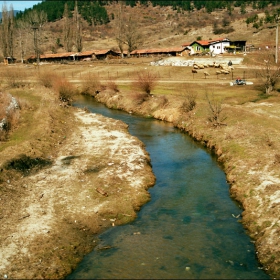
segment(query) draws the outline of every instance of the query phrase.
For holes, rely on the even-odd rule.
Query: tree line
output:
[[[83,48],[82,35],[82,19],[86,20],[90,25],[94,26],[109,23],[109,18],[105,5],[109,5],[113,3],[117,3],[117,7],[111,17],[115,23],[115,38],[122,56],[126,45],[128,55],[134,50],[138,48],[142,41],[141,31],[139,30],[137,19],[130,15],[125,13],[124,5],[135,6],[137,3],[143,5],[166,6],[170,6],[179,12],[184,10],[191,11],[195,9],[199,10],[203,8],[208,12],[218,9],[227,9],[230,15],[233,6],[240,7],[240,13],[246,13],[245,7],[250,4],[253,9],[262,9],[270,5],[275,5],[279,4],[280,0],[236,0],[232,1],[204,0],[123,0],[106,0],[84,1],[62,0],[58,1],[48,0],[44,0],[40,3],[35,5],[31,8],[19,13],[15,16],[12,5],[8,8],[4,1],[2,8],[2,20],[0,26],[0,46],[4,57],[14,57],[14,44],[16,36],[20,51],[21,60],[22,62],[28,50],[33,49],[39,61],[39,56],[41,52],[40,46],[43,41],[43,27],[47,21],[51,22],[62,19],[63,25],[62,35],[56,42],[57,46],[62,47],[67,51],[74,51],[81,52]],[[263,24],[255,17],[246,19],[247,24]],[[274,22],[275,16],[266,12],[266,22]],[[218,29],[214,27],[215,34],[219,34]]]
[[[35,5],[31,8],[25,10],[25,11],[17,13],[16,18],[22,18],[31,11],[29,10],[44,11],[48,16],[48,21],[52,22],[56,20],[62,19],[64,15],[65,5],[66,3],[69,10],[69,17],[73,17],[73,13],[70,13],[71,11],[73,12],[77,5],[80,15],[90,24],[88,25],[93,25],[104,24],[109,22],[109,17],[106,10],[104,6],[105,2],[99,1],[80,1],[82,0],[76,1],[63,0],[57,1],[50,0],[46,0],[42,2]]]
[[[262,9],[266,8],[270,5],[274,6],[280,4],[280,0],[230,0],[232,1],[224,0],[105,0],[85,1],[79,0],[77,5],[81,15],[90,25],[95,25],[108,23],[110,21],[105,6],[114,3],[121,3],[124,5],[135,6],[138,2],[142,5],[150,5],[163,7],[166,6],[170,6],[175,10],[191,11],[196,10],[200,10],[204,8],[210,13],[215,10],[228,8],[226,9],[230,10],[234,7],[241,7],[241,10],[245,10],[246,6],[252,5],[253,9]],[[20,18],[25,16],[31,10],[43,11],[47,13],[49,22],[61,19],[64,13],[64,7],[66,2],[70,11],[74,11],[75,4],[75,0],[62,0],[58,1],[48,0],[43,0],[42,2],[35,5],[31,8],[17,14],[15,18]]]
[[[4,58],[9,58],[13,61],[14,57],[15,41],[17,41],[18,46],[20,49],[20,59],[23,63],[26,54],[28,50],[33,49],[38,63],[39,61],[39,57],[42,52],[40,47],[43,41],[43,27],[48,21],[48,14],[42,9],[29,9],[22,13],[17,17],[14,16],[13,4],[8,8],[5,2],[2,7],[2,18],[0,26],[0,46]],[[76,50],[77,52],[81,52],[83,47],[82,44],[82,28],[81,19],[82,17],[79,11],[78,5],[78,1],[75,1],[74,9],[71,13],[67,1],[64,1],[63,22],[63,46],[58,41],[57,43],[64,47],[66,51]]]

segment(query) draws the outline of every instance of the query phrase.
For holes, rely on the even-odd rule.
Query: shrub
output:
[[[114,82],[116,81],[110,80],[108,83],[107,87],[109,88],[107,89],[113,90],[115,92],[119,92],[119,90],[118,85]]]
[[[0,93],[0,140],[5,140],[7,137],[9,131],[15,127],[18,122],[19,118],[19,105],[17,101],[9,94],[4,93]]]
[[[208,94],[206,94],[206,98],[208,103],[209,115],[208,120],[215,126],[224,125],[226,125],[222,122],[227,118],[221,114],[223,109],[222,108],[222,102],[216,99],[212,96],[212,99],[209,98]]]
[[[148,97],[146,93],[135,93],[135,92],[131,94],[131,98],[132,102],[136,105],[140,105],[147,100],[147,96]]]
[[[89,73],[89,75],[84,78],[83,77],[82,85],[81,94],[86,95],[94,96],[94,95],[102,90],[102,88],[103,88],[99,79],[96,75],[90,75]]]
[[[187,113],[193,110],[196,106],[196,101],[197,95],[196,93],[188,92],[186,96],[186,100],[183,103],[181,107],[181,110],[186,113]]]
[[[154,90],[158,80],[157,75],[153,73],[148,70],[144,70],[139,72],[138,73],[137,71],[135,80],[132,84],[132,85],[141,91],[144,92],[149,95],[151,94],[152,90]]]
[[[47,88],[51,88],[52,87],[55,80],[56,80],[57,76],[54,72],[48,71],[44,71],[40,73],[38,79],[41,84],[45,87]]]
[[[53,87],[55,91],[58,95],[59,99],[60,100],[68,105],[71,105],[73,100],[74,95],[76,94],[76,90],[75,87],[65,78],[61,77],[54,80]]]

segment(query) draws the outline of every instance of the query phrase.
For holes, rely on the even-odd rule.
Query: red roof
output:
[[[61,58],[70,56],[76,53],[72,52],[67,52],[65,53],[49,54],[44,54],[40,55],[40,58],[58,58],[62,57]],[[37,56],[33,55],[28,58],[29,59],[35,59],[36,57]]]
[[[149,49],[145,49],[135,50],[131,52],[132,55],[137,54],[145,54],[150,53],[148,54],[157,53],[164,53],[177,52],[181,52],[186,49],[184,48],[186,47],[174,47],[170,48],[161,48]]]
[[[226,38],[216,38],[218,39],[205,40],[201,40],[195,41],[192,43],[191,44],[197,43],[203,46],[207,46],[211,44],[212,43],[216,43],[224,41],[230,41]]]
[[[94,50],[86,51],[78,53],[77,52],[77,56],[83,56],[94,55],[92,54],[97,55],[102,55],[107,53],[111,51],[110,49],[103,49],[99,50]]]
[[[107,53],[111,51],[110,49],[104,49],[102,50],[91,50],[78,53],[76,52],[57,53],[55,54],[44,54],[40,55],[40,59],[55,58],[63,58],[71,56],[75,56],[80,57],[94,55],[92,54],[98,55],[102,55]],[[27,59],[34,59],[36,58],[34,54]]]

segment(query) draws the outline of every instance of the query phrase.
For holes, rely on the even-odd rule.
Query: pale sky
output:
[[[0,11],[2,10],[2,6],[5,2],[7,6],[8,11],[11,3],[13,6],[13,10],[19,10],[23,11],[28,8],[30,8],[34,5],[39,3],[43,1],[0,1]]]

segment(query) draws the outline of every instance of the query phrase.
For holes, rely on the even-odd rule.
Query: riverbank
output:
[[[66,130],[58,136],[61,140],[50,149],[48,149],[50,164],[46,167],[36,171],[29,170],[29,174],[18,174],[20,170],[1,169],[1,225],[0,278],[25,279],[60,279],[68,275],[81,259],[98,244],[97,234],[107,228],[130,222],[135,218],[140,207],[150,199],[147,189],[153,185],[155,181],[150,164],[150,159],[144,148],[143,143],[128,133],[126,123],[74,108],[62,109],[57,110],[67,111],[68,117],[67,121],[58,120]],[[14,166],[19,166],[28,156],[27,143],[23,143],[9,149],[4,149],[1,153],[1,164],[11,156],[14,160]],[[29,143],[36,154],[39,147]],[[22,148],[27,156],[19,157]],[[52,145],[51,141],[45,140],[43,145]],[[13,156],[17,155],[17,164]]]
[[[280,246],[279,233],[280,195],[279,186],[280,182],[279,165],[279,136],[280,119],[276,113],[280,111],[279,95],[272,97],[269,102],[265,100],[238,105],[224,104],[223,109],[226,119],[223,124],[214,126],[208,119],[207,102],[198,104],[194,110],[186,113],[181,107],[186,98],[176,95],[161,96],[152,95],[144,98],[136,94],[114,93],[107,90],[96,95],[95,98],[110,108],[120,109],[132,113],[155,118],[161,120],[170,122],[216,153],[219,162],[223,164],[230,187],[230,193],[244,208],[241,221],[255,244],[257,257],[265,270],[273,277],[280,278]]]

